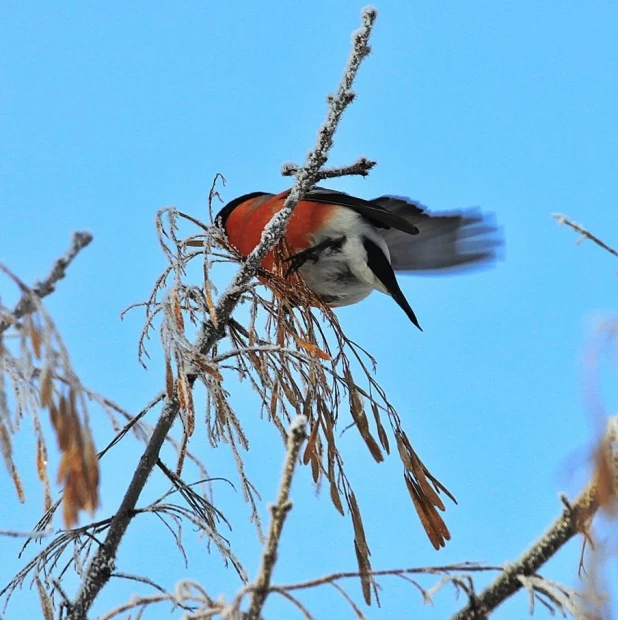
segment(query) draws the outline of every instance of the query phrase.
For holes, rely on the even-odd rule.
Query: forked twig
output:
[[[32,299],[32,295],[42,298],[54,292],[57,282],[61,279],[65,277],[67,268],[78,254],[83,249],[94,239],[90,232],[80,231],[82,232],[75,232],[72,237],[71,245],[65,253],[55,261],[50,273],[43,280],[36,282],[32,288],[24,292],[22,296],[11,313],[13,319],[18,319],[31,312],[35,309]],[[0,333],[4,332],[11,323],[6,321],[0,322]]]
[[[583,236],[583,237],[592,241],[608,252],[618,258],[618,252],[582,226],[582,225],[570,220],[566,215],[555,213],[551,216],[556,219],[559,224],[568,226]]]
[[[292,423],[289,430],[287,451],[282,478],[276,503],[271,507],[271,522],[268,536],[265,544],[258,576],[254,585],[250,587],[253,594],[250,607],[245,620],[260,620],[261,612],[269,592],[272,574],[277,558],[277,553],[285,519],[292,506],[290,499],[291,484],[301,448],[307,436],[306,431],[307,419],[299,415]]]
[[[374,168],[377,162],[362,157],[351,165],[321,170],[317,175],[316,182],[323,180],[342,177],[343,176],[354,176],[356,175],[364,177],[368,176],[369,172]],[[296,165],[292,163],[287,163],[282,166],[281,174],[284,176],[294,176],[299,173],[300,168]]]

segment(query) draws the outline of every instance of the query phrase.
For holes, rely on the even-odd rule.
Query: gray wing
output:
[[[469,209],[457,212],[431,214],[420,204],[405,198],[394,196],[382,196],[372,201],[397,216],[418,227],[420,234],[412,236],[394,228],[379,230],[388,245],[393,269],[397,271],[422,271],[451,270],[491,266],[498,258],[498,254],[503,246],[503,237],[501,228],[497,225],[494,214],[484,214],[478,209]]]
[[[314,187],[304,195],[304,200],[337,205],[346,207],[355,211],[379,228],[387,228],[392,227],[402,231],[406,234],[416,235],[419,231],[409,219],[404,217],[400,217],[398,213],[382,207],[379,202],[366,200],[341,192],[320,187]]]

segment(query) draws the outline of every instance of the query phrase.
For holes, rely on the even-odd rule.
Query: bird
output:
[[[285,237],[290,253],[286,276],[299,272],[306,284],[328,307],[339,307],[354,304],[363,300],[374,290],[390,295],[417,328],[423,331],[414,311],[401,290],[394,272],[417,272],[440,273],[493,264],[502,242],[493,214],[484,214],[478,209],[432,214],[425,206],[411,199],[393,195],[384,195],[369,201],[340,191],[317,186],[308,191],[295,208],[288,222]],[[243,256],[247,257],[260,242],[265,226],[282,207],[291,190],[278,193],[254,192],[243,195],[227,203],[215,217],[215,224],[224,230],[230,243]],[[273,272],[275,259],[272,250],[261,263],[263,269]]]

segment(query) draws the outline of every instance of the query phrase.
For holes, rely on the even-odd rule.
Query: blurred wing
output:
[[[341,192],[319,187],[315,187],[305,194],[304,200],[337,205],[346,207],[355,211],[379,228],[394,228],[403,231],[403,234],[410,235],[416,235],[419,231],[412,221],[406,217],[402,217],[399,213],[383,207],[379,202],[366,200]]]
[[[432,214],[418,203],[397,196],[383,196],[372,201],[400,218],[407,221],[419,228],[419,235],[412,236],[393,228],[380,230],[389,248],[392,266],[395,271],[408,271],[451,270],[489,266],[495,262],[503,245],[502,229],[497,225],[494,214],[484,214],[478,209],[470,209],[459,212]]]

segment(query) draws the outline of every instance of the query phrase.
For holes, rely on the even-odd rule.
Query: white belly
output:
[[[381,248],[390,260],[388,249],[384,240],[371,225],[355,212],[346,208],[342,208],[312,241],[315,245],[329,238],[346,237],[340,248],[326,250],[320,254],[319,260],[315,263],[308,262],[299,269],[309,287],[328,304],[335,307],[353,304],[363,300],[375,289],[387,293],[383,285],[374,275],[367,265],[367,254],[363,244],[363,237],[369,238]]]

